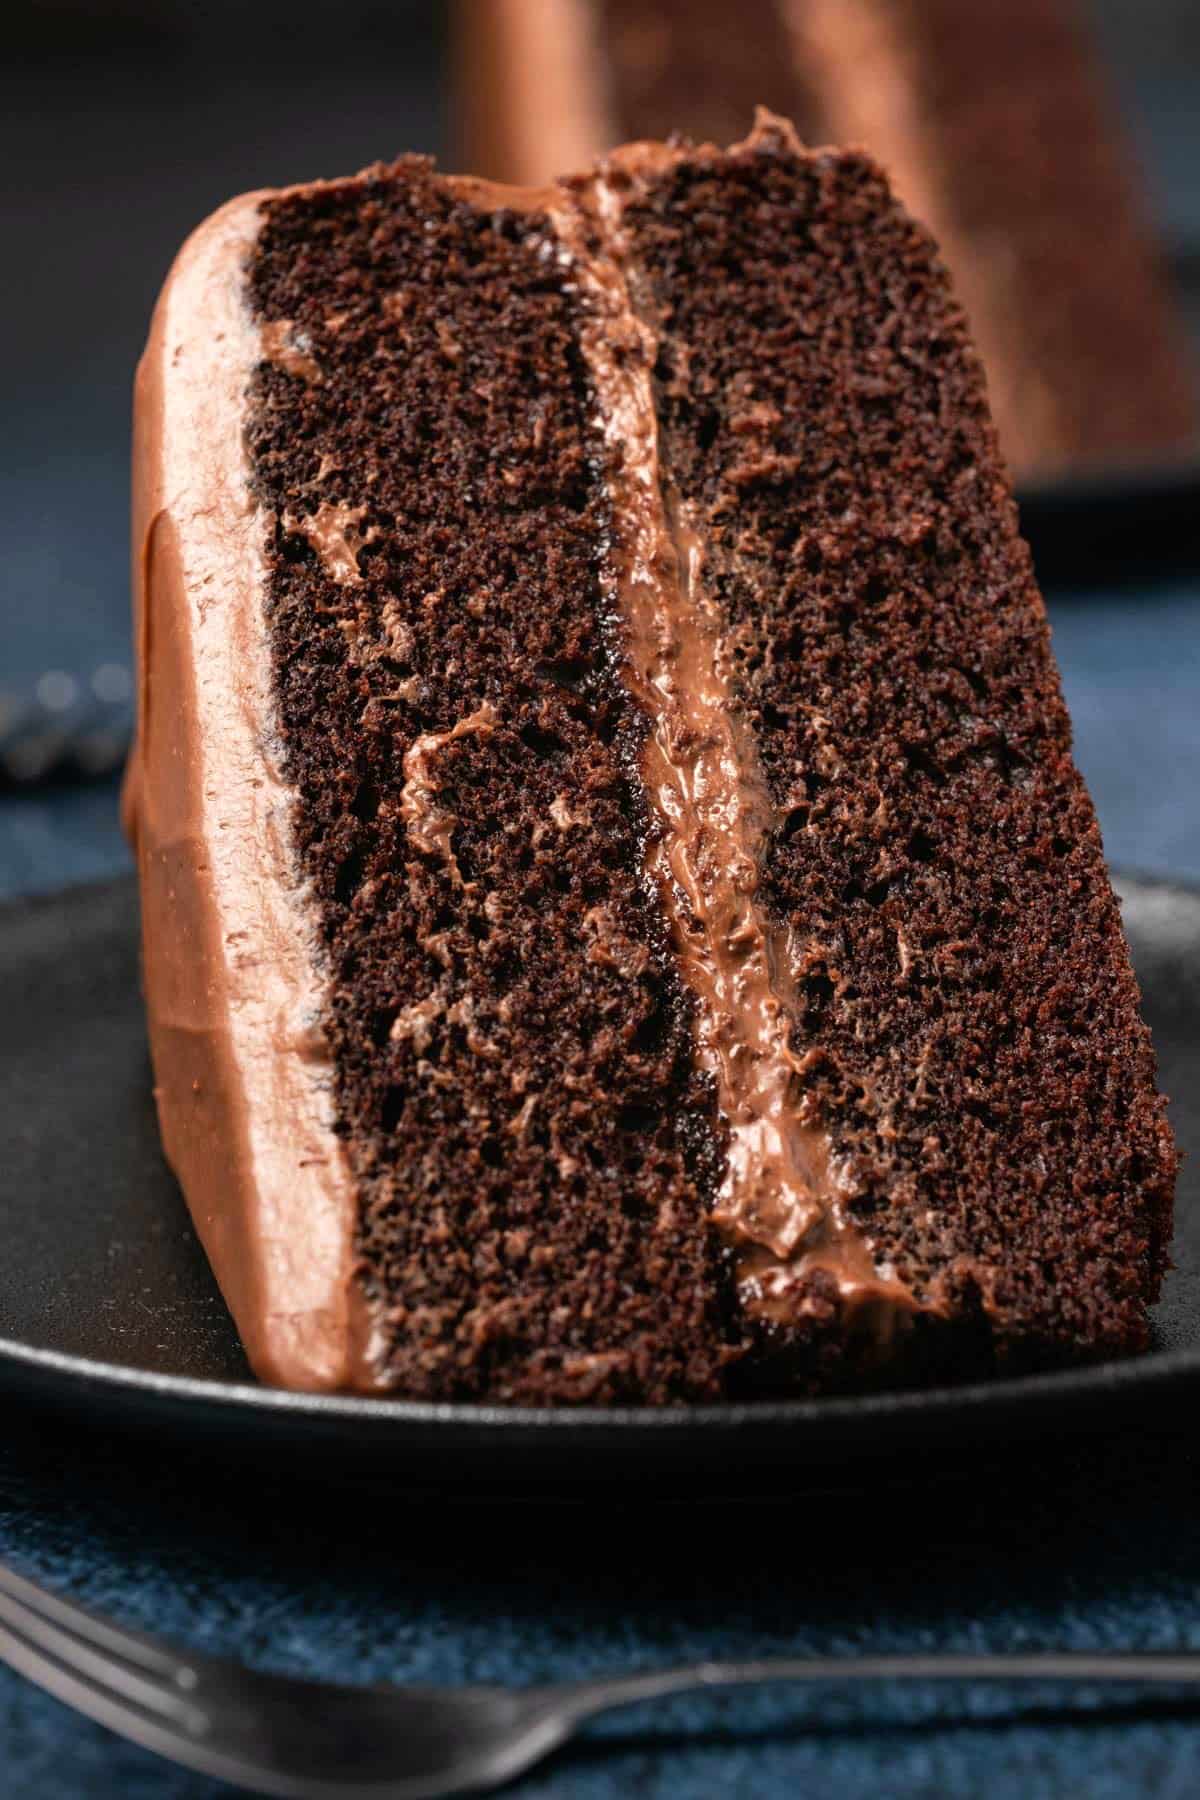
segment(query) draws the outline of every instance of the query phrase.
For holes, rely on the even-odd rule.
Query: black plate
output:
[[[1021,528],[1030,545],[1039,582],[1045,588],[1142,583],[1150,579],[1195,573],[1200,564],[1200,544],[1194,524],[1200,510],[1200,457],[1191,456],[1168,463],[1073,471],[1055,480],[1017,489]]]
[[[662,1411],[531,1411],[288,1395],[256,1386],[157,1144],[137,979],[135,888],[129,880],[11,907],[0,913],[0,1058],[5,1152],[0,1177],[0,1380],[30,1406],[50,1404],[95,1427],[151,1428],[181,1447],[294,1460],[298,1470],[339,1469],[424,1485],[486,1479],[488,1487],[593,1484],[601,1480],[705,1478],[727,1487],[768,1466],[824,1475],[853,1459],[939,1445],[958,1454],[971,1444],[1134,1417],[1143,1422],[1200,1388],[1200,891],[1127,878],[1122,884],[1126,920],[1181,1144],[1187,1152],[1179,1198],[1174,1270],[1156,1315],[1156,1349],[1141,1359],[1056,1375],[920,1393]]]

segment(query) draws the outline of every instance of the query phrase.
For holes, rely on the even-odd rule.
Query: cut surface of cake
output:
[[[230,203],[187,243],[161,297],[137,390],[134,550],[142,703],[127,793],[142,883],[145,986],[163,1140],[256,1370],[283,1385],[537,1404],[695,1401],[1019,1370],[1143,1348],[1165,1261],[1175,1158],[1092,807],[1077,772],[1047,629],[965,326],[934,248],[863,154],[803,151],[788,125],[768,115],[730,151],[637,144],[565,184],[531,191],[441,175],[420,159]]]
[[[1011,0],[1010,4],[963,5],[962,0],[755,0],[735,13],[717,0],[459,0],[461,134],[469,166],[506,180],[535,183],[583,165],[623,139],[684,135],[723,142],[739,134],[758,102],[790,114],[809,143],[863,144],[884,166],[903,203],[932,230],[951,269],[984,362],[1002,448],[1021,480],[1053,477],[1073,468],[1176,457],[1195,448],[1200,432],[1195,376],[1182,322],[1158,264],[1132,152],[1073,0]]]

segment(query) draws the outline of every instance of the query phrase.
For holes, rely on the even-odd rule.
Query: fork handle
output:
[[[558,1685],[540,1691],[579,1723],[621,1706],[692,1692],[778,1683],[832,1684],[886,1681],[932,1681],[1061,1682],[1182,1685],[1200,1686],[1200,1653],[1159,1652],[1104,1654],[1081,1652],[1047,1652],[1027,1654],[902,1654],[839,1658],[782,1658],[724,1662],[714,1661]]]

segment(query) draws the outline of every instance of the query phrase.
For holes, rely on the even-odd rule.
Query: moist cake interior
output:
[[[363,1196],[358,1236],[370,1299],[385,1314],[390,1366],[407,1392],[483,1392],[500,1380],[514,1397],[535,1397],[551,1378],[563,1392],[640,1390],[652,1398],[715,1393],[733,1326],[725,1321],[716,1243],[702,1223],[715,1155],[711,1102],[693,1068],[687,1004],[640,868],[648,820],[636,769],[644,723],[617,677],[619,650],[602,576],[612,524],[579,349],[576,308],[541,213],[490,213],[412,162],[367,181],[273,204],[251,270],[255,308],[264,320],[281,321],[321,371],[313,382],[266,362],[257,377],[250,442],[258,494],[277,519],[271,558],[270,619],[290,777],[296,782],[298,843],[318,903],[333,982],[330,1021],[341,1119]],[[319,535],[304,520],[343,521]]]
[[[1163,1263],[1173,1159],[1092,809],[1076,772],[1044,617],[993,438],[978,364],[933,248],[861,155],[800,152],[784,128],[766,125],[740,150],[618,157],[607,180],[621,203],[617,233],[595,184],[575,184],[576,246],[549,216],[565,199],[444,180],[419,160],[267,200],[247,279],[264,349],[247,401],[252,486],[269,522],[266,612],[297,852],[319,921],[338,1125],[359,1189],[355,1249],[386,1383],[416,1397],[660,1401],[1022,1367],[1141,1346]],[[838,1282],[835,1262],[805,1264],[782,1304],[720,1204],[733,1141],[686,967],[703,920],[651,878],[666,827],[645,779],[655,704],[630,676],[622,454],[602,425],[592,342],[606,283],[632,321],[610,344],[615,381],[642,375],[653,404],[655,495],[672,537],[654,578],[669,587],[692,557],[725,692],[766,795],[751,907],[777,964],[796,1104],[837,1170],[842,1235],[870,1252],[870,1279]]]

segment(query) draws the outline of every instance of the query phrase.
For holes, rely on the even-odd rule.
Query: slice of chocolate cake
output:
[[[788,126],[769,117],[730,152],[637,145],[568,185],[530,192],[438,175],[422,160],[231,203],[190,240],[166,285],[138,381],[135,538],[142,710],[129,791],[142,881],[146,988],[163,1139],[257,1370],[287,1385],[527,1402],[684,1400],[974,1374],[1140,1349],[1164,1265],[1175,1160],[1094,817],[1077,772],[1046,628],[964,325],[932,246],[863,155],[802,152]]]
[[[759,0],[734,12],[719,0],[459,0],[461,134],[468,165],[505,180],[541,182],[599,156],[615,141],[680,133],[722,143],[743,130],[757,102],[791,114],[809,142],[862,144],[883,163],[902,201],[932,229],[953,272],[984,361],[1002,447],[1021,478],[1052,476],[1072,467],[1175,456],[1196,446],[1200,430],[1192,359],[1151,243],[1133,158],[1072,0],[1014,0],[981,6],[957,0]]]

